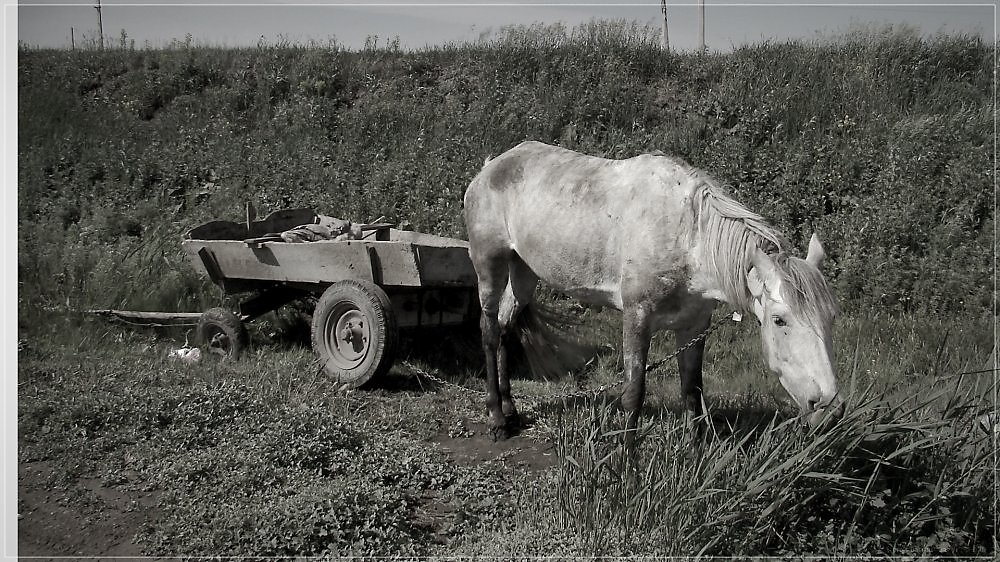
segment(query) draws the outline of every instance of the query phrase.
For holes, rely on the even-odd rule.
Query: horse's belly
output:
[[[528,247],[514,245],[514,249],[532,272],[547,286],[587,304],[612,307],[618,309],[622,308],[620,269],[599,259],[607,256],[593,252],[575,252],[568,248],[560,248],[554,244]],[[540,247],[549,251],[539,251]]]
[[[619,291],[612,287],[605,288],[581,287],[561,289],[559,290],[583,303],[591,305],[611,307],[621,311],[622,303]]]
[[[549,205],[525,208],[508,220],[509,233],[514,251],[546,285],[586,303],[601,306],[621,307],[621,239],[613,220],[602,213],[595,217],[592,213],[578,212],[573,204],[556,203]],[[540,208],[548,209],[544,216],[533,216]]]

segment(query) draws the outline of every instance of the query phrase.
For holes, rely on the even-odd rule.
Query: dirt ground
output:
[[[486,424],[466,420],[462,423],[469,433],[460,437],[452,437],[445,433],[433,436],[429,441],[436,444],[459,464],[472,465],[491,460],[502,460],[511,467],[537,471],[556,465],[555,449],[554,444],[536,441],[520,435],[514,436],[504,441],[494,442],[488,434]]]
[[[51,466],[46,462],[21,463],[18,468],[18,556],[86,557],[140,557],[142,552],[133,539],[145,523],[156,520],[156,497],[153,493],[136,494],[111,486],[103,487],[99,479],[81,478],[71,485],[55,487],[50,484]]]
[[[53,486],[51,482],[52,466],[46,461],[19,464],[18,472],[18,555],[34,557],[94,557],[98,560],[119,560],[142,556],[141,547],[135,540],[136,534],[147,524],[155,525],[158,515],[156,493],[139,493],[113,486],[103,486],[100,479],[84,477],[67,486]],[[467,435],[453,437],[445,433],[432,436],[426,441],[439,447],[459,464],[472,465],[491,460],[502,460],[510,467],[529,470],[542,470],[555,464],[554,446],[519,436],[495,444],[487,434],[485,424],[466,421]]]

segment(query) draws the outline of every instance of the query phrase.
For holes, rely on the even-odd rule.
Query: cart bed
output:
[[[310,209],[277,211],[262,221],[248,225],[225,221],[214,221],[192,230],[181,244],[195,269],[208,276],[228,292],[238,292],[273,283],[324,285],[347,279],[367,281],[386,287],[475,287],[476,275],[470,259],[467,241],[386,227],[379,232],[378,239],[370,239],[335,241],[329,240],[300,243],[278,241],[252,242],[251,237],[270,232],[278,232],[310,222],[315,215]]]

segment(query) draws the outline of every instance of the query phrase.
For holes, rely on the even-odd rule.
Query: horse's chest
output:
[[[684,328],[695,322],[704,315],[706,308],[710,309],[714,304],[710,299],[706,299],[692,287],[692,274],[689,266],[679,259],[665,267],[657,268],[653,271],[639,272],[623,279],[622,294],[624,307],[637,307],[648,312],[653,329],[677,329]]]
[[[697,324],[705,317],[706,313],[710,313],[715,304],[714,300],[707,300],[691,294],[690,298],[680,299],[675,302],[669,302],[653,311],[650,323],[654,330],[683,330]]]

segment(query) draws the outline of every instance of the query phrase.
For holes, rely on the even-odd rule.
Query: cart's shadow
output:
[[[441,383],[434,381],[432,377],[454,384],[480,391],[483,386],[485,363],[481,337],[478,327],[465,326],[441,328],[432,331],[424,330],[415,330],[402,333],[400,348],[394,367],[389,373],[367,383],[366,388],[381,389],[391,391],[425,391],[437,389]],[[532,374],[532,367],[527,358],[525,350],[518,341],[507,351],[511,372],[510,377],[515,380],[539,380],[538,376]],[[596,347],[591,351],[597,356],[614,353],[613,349]]]
[[[401,333],[400,344],[394,367],[386,374],[371,380],[365,387],[393,392],[432,392],[441,386],[430,377],[435,377],[458,385],[478,387],[482,376],[478,374],[483,367],[482,349],[478,330],[472,330],[467,327],[449,327],[433,330],[409,330]]]

